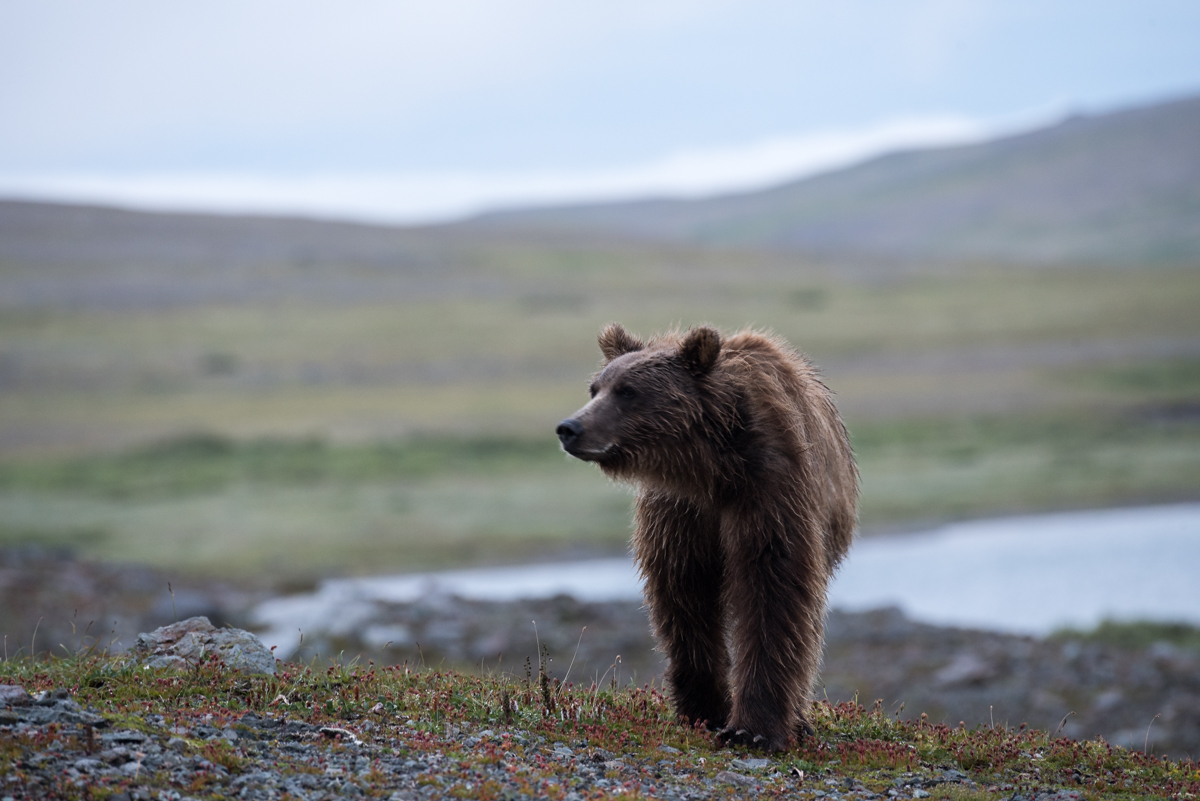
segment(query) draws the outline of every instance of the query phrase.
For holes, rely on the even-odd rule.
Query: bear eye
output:
[[[620,398],[628,400],[634,398],[638,395],[635,390],[627,386],[624,386],[617,389],[615,392]]]
[[[594,398],[597,394],[597,388],[595,384],[592,384],[589,388],[590,397]]]

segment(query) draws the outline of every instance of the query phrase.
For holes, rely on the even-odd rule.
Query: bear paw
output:
[[[736,729],[731,726],[718,731],[716,735],[720,744],[724,746],[743,746],[773,752],[784,751],[787,746],[787,742],[779,742],[763,735],[754,733],[744,729]]]

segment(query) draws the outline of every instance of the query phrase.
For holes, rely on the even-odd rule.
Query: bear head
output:
[[[579,459],[595,462],[608,474],[631,478],[645,477],[647,473],[664,473],[669,467],[662,460],[678,458],[696,438],[695,427],[705,425],[704,385],[709,381],[721,355],[722,338],[715,329],[705,326],[694,328],[681,335],[672,333],[645,343],[616,323],[605,326],[598,339],[605,362],[590,384],[591,401],[556,427],[563,450]]]

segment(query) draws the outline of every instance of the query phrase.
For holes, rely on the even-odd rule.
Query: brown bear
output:
[[[812,733],[806,714],[821,656],[828,581],[850,545],[855,530],[858,476],[846,430],[818,371],[780,339],[748,330],[724,338],[711,326],[670,333],[644,342],[612,323],[598,337],[605,363],[590,385],[591,402],[556,427],[563,449],[575,457],[598,464],[606,475],[638,485],[634,548],[656,637],[668,658],[667,681],[677,713],[693,724],[702,723],[717,731],[721,742],[784,750],[794,734]]]

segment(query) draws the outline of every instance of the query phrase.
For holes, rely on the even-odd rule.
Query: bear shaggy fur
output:
[[[821,658],[828,581],[851,544],[856,520],[857,472],[846,431],[830,395],[813,366],[780,339],[749,330],[724,338],[710,326],[674,332],[644,342],[612,323],[598,337],[605,364],[590,384],[591,401],[556,429],[566,453],[597,464],[609,476],[638,486],[633,544],[656,637],[668,658],[667,679],[677,713],[691,723],[702,723],[719,732],[720,741],[782,751],[796,735],[812,732],[806,714]]]

